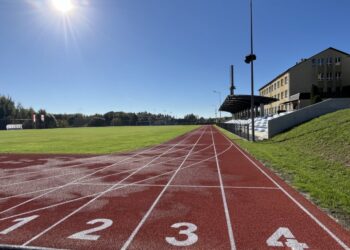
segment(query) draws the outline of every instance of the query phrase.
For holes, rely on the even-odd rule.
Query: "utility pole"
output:
[[[255,116],[254,107],[254,61],[256,60],[256,56],[253,51],[253,0],[250,0],[250,36],[251,50],[250,55],[246,56],[245,62],[248,64],[250,63],[251,67],[251,114],[252,134],[252,140],[254,143],[255,139],[255,131],[254,120]]]

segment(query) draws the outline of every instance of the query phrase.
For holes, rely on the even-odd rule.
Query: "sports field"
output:
[[[57,129],[35,130],[7,131],[0,131],[0,153],[12,153],[61,154],[103,154],[129,151],[162,143],[194,129],[199,126],[132,126],[128,127],[112,127],[90,128],[71,128]]]
[[[290,249],[294,250],[315,249],[350,249],[350,233],[311,203],[268,169],[245,152],[213,126],[204,126],[159,145],[127,153],[85,157],[65,156],[40,156],[30,157],[26,155],[0,155],[0,248],[5,246],[40,247],[62,249],[230,249]]]

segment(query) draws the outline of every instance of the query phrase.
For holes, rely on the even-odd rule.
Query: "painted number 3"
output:
[[[177,240],[176,237],[166,237],[165,240],[170,244],[176,246],[189,246],[195,244],[198,240],[198,236],[194,233],[197,229],[197,226],[191,223],[183,222],[179,222],[181,223],[176,223],[171,226],[172,228],[176,228],[177,229],[186,227],[186,229],[180,230],[179,233],[181,235],[186,235],[188,239],[184,240]]]

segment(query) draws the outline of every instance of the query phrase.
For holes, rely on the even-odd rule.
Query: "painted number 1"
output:
[[[194,233],[197,229],[197,226],[191,223],[183,222],[179,223],[176,223],[171,226],[172,228],[176,228],[177,229],[181,227],[186,227],[186,229],[182,230],[179,231],[179,234],[182,235],[186,235],[187,237],[187,239],[182,241],[177,240],[175,237],[167,237],[165,238],[168,243],[175,246],[189,246],[195,244],[198,240],[198,236]]]
[[[0,234],[5,235],[13,231],[29,222],[37,218],[38,217],[40,216],[38,215],[34,215],[32,216],[23,218],[19,218],[12,221],[17,222],[19,222],[10,227],[0,232]]]

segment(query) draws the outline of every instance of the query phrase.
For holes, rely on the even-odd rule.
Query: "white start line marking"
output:
[[[287,246],[293,250],[302,250],[307,249],[309,248],[307,244],[305,243],[301,243],[297,241],[292,233],[289,229],[284,227],[280,227],[268,238],[266,242],[269,247],[283,247]],[[279,239],[283,236],[286,240],[285,244]]]

